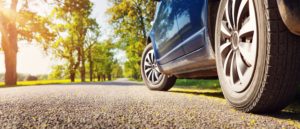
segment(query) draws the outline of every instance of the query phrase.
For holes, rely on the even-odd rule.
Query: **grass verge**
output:
[[[197,89],[205,89],[218,90],[220,89],[220,85],[218,80],[203,80],[187,79],[178,79],[176,82],[175,86],[176,88],[180,88]]]
[[[46,80],[30,81],[23,81],[17,82],[17,86],[29,86],[38,85],[42,85],[57,84],[68,84],[72,82],[68,79],[64,80]],[[76,79],[74,83],[81,83],[81,80],[80,79]],[[4,82],[0,82],[0,87],[4,87]],[[86,82],[91,82],[88,80],[86,80]]]

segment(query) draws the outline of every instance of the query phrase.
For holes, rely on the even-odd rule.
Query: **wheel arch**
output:
[[[219,9],[220,1],[222,0],[208,0],[208,32],[210,40],[213,50],[214,50],[214,49],[215,41],[214,43],[215,31],[216,22],[217,14]]]
[[[300,1],[298,0],[277,0],[277,3],[279,10],[280,15],[283,21],[289,30],[293,33],[299,36],[300,36],[300,27],[299,23],[300,21],[300,7],[299,9]]]
[[[152,40],[150,36],[149,37],[148,35],[146,44],[149,45],[151,42],[152,44]]]

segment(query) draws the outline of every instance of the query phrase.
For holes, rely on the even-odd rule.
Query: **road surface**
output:
[[[283,112],[271,115],[257,115],[238,112],[228,106],[223,98],[211,96],[205,96],[201,94],[193,94],[173,92],[154,92],[150,91],[140,83],[131,82],[123,79],[111,82],[92,84],[56,85],[22,87],[0,88],[0,128],[93,128],[295,128],[299,127],[299,114],[294,112]]]

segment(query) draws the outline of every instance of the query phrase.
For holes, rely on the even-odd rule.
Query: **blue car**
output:
[[[300,0],[154,0],[158,2],[154,21],[148,37],[148,45],[145,49],[142,57],[141,66],[142,77],[149,89],[159,91],[167,91],[173,86],[178,78],[191,79],[198,79],[219,78],[223,93],[229,104],[238,110],[246,112],[259,113],[274,112],[279,111],[287,106],[294,97],[299,78],[300,54]]]

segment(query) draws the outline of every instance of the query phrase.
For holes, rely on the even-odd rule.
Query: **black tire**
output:
[[[152,69],[154,72],[157,68],[157,72],[159,72],[160,76],[159,74],[160,79],[156,79],[158,80],[155,82],[148,79],[147,76],[149,76],[149,72],[145,72],[145,67],[148,67],[144,65],[147,60],[146,58],[150,51],[154,51],[153,50],[151,42],[144,50],[141,63],[141,71],[143,80],[145,84],[150,90],[161,91],[167,91],[173,87],[176,81],[176,76],[166,75],[160,72],[157,67],[156,60],[157,59],[153,58],[154,66],[155,64],[156,68],[152,68]],[[154,55],[153,56],[154,58]]]
[[[280,16],[277,5],[276,0],[253,0],[256,14],[257,42],[257,46],[251,48],[256,48],[256,60],[252,60],[256,64],[247,66],[248,67],[253,67],[253,71],[249,79],[249,83],[243,83],[247,88],[239,92],[233,90],[236,80],[232,79],[234,81],[229,81],[228,76],[226,72],[227,68],[223,60],[223,54],[221,50],[226,50],[220,47],[223,41],[227,39],[221,36],[226,33],[221,32],[221,24],[223,19],[224,22],[225,9],[231,0],[221,0],[216,23],[215,40],[216,58],[218,73],[222,89],[226,99],[232,106],[241,111],[255,113],[270,113],[279,111],[286,107],[294,98],[296,86],[298,83],[300,59],[299,52],[300,38],[288,31]],[[227,58],[234,58],[232,62],[236,59],[237,55]],[[235,42],[230,36],[230,42]],[[240,55],[244,61],[245,60],[245,56]],[[238,39],[237,42],[240,43],[242,39]],[[222,24],[224,26],[228,27],[228,24]],[[239,64],[233,64],[236,68]],[[250,8],[250,2],[248,2],[249,10]],[[254,42],[251,38],[250,44]],[[239,47],[236,51],[241,51]],[[237,75],[231,74],[237,78]],[[239,21],[235,24],[239,25]],[[233,50],[233,47],[229,48]],[[228,17],[232,17],[232,15]]]

